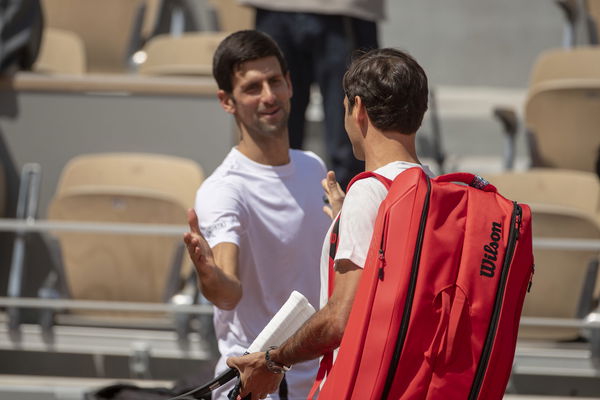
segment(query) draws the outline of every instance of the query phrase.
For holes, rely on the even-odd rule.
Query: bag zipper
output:
[[[488,364],[492,348],[494,338],[497,330],[499,317],[505,288],[509,270],[514,254],[516,243],[519,237],[519,232],[521,225],[522,209],[520,205],[513,201],[513,210],[507,247],[506,255],[504,260],[501,278],[499,283],[495,301],[494,308],[487,336],[482,350],[482,354],[476,372],[472,388],[468,400],[477,400],[483,381],[484,374]]]
[[[412,264],[411,274],[407,296],[404,307],[403,314],[394,351],[385,383],[381,399],[386,400],[392,385],[397,368],[404,342],[406,337],[412,306],[418,273],[425,229],[430,201],[431,185],[430,178],[426,175],[427,191],[421,216],[415,251]]]
[[[387,237],[387,233],[389,228],[389,213],[386,213],[383,226],[383,232],[382,232],[380,244],[378,252],[379,265],[378,272],[378,279],[383,282],[384,276],[384,268],[386,264],[385,255],[384,244]]]

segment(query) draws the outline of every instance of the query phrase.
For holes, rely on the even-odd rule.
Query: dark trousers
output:
[[[355,50],[360,49],[368,50],[378,47],[377,29],[376,23],[346,16],[288,12],[281,12],[257,9],[256,18],[256,29],[269,34],[280,46],[288,63],[293,89],[292,105],[289,123],[290,144],[292,148],[302,148],[305,124],[305,112],[309,101],[310,87],[313,82],[317,83],[322,94],[325,119],[325,147],[330,163],[344,189],[354,175],[364,170],[364,163],[356,160],[353,155],[351,145],[344,128],[344,116],[342,79]]]

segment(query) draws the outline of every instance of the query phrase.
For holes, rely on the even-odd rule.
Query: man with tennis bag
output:
[[[354,60],[344,78],[346,127],[356,157],[365,160],[367,172],[360,174],[350,183],[340,214],[330,229],[323,248],[321,309],[281,346],[271,350],[228,359],[228,365],[239,369],[242,382],[241,397],[251,394],[253,400],[262,397],[296,363],[322,356],[321,367],[310,397],[328,400],[410,399],[491,400],[502,398],[511,372],[522,305],[533,274],[530,208],[502,197],[486,180],[471,174],[457,173],[432,178],[428,168],[420,164],[415,151],[415,136],[427,107],[427,81],[424,71],[411,56],[395,49],[381,49],[369,52]]]

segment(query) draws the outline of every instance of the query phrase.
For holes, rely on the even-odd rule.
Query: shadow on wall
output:
[[[19,176],[16,167],[6,143],[5,135],[2,129],[2,123],[5,118],[15,118],[18,113],[17,108],[16,94],[13,88],[11,77],[7,76],[2,78],[0,86],[0,217],[5,218],[14,218],[16,215],[16,207],[18,194],[19,180]],[[0,295],[5,296],[7,287],[14,237],[14,232],[0,232]]]
[[[13,80],[11,76],[0,77],[0,218],[16,218],[20,179],[19,168],[16,164],[8,147],[2,124],[6,119],[14,119],[19,115],[17,94],[13,86]],[[32,233],[22,234],[26,250],[24,264],[23,282],[20,293],[25,297],[37,297],[37,291],[50,270],[54,268],[45,238],[39,233]],[[0,231],[0,296],[6,296],[11,267],[12,257],[16,236],[15,232],[8,232]],[[28,322],[37,318],[37,313],[30,311],[21,313],[22,322]]]

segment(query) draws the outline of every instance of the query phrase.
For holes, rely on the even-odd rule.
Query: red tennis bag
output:
[[[319,394],[319,400],[419,399],[468,400],[480,399],[489,400],[502,399],[511,372],[522,306],[533,275],[533,264],[530,210],[528,206],[508,200],[496,192],[496,188],[480,177],[464,173],[450,174],[431,179],[418,167],[400,173],[393,182],[370,172],[360,174],[353,180],[374,176],[388,186],[389,192],[379,209],[366,263],[336,360]]]

